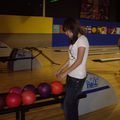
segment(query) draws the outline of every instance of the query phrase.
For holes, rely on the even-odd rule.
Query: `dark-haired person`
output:
[[[61,80],[66,77],[66,85],[65,92],[64,105],[64,109],[66,120],[78,120],[78,105],[79,99],[78,99],[81,92],[86,78],[87,70],[86,65],[88,56],[89,48],[89,43],[87,38],[84,34],[81,28],[80,27],[80,23],[78,19],[70,18],[64,19],[63,30],[68,37],[69,39],[70,44],[69,47],[69,57],[65,64],[61,66],[61,68],[57,71],[56,76],[59,80]]]

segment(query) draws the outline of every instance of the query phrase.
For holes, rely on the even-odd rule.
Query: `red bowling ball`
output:
[[[21,104],[21,96],[19,94],[13,93],[9,93],[6,97],[6,106],[7,104],[8,108],[12,108],[17,107]]]
[[[55,81],[51,83],[51,90],[52,94],[57,95],[62,93],[64,88],[62,83],[59,81]]]
[[[30,91],[24,91],[22,94],[22,101],[24,105],[29,105],[34,103],[36,99],[36,94],[34,92]]]
[[[21,95],[22,93],[22,88],[15,86],[17,87],[13,87],[9,89],[9,93],[15,93]]]

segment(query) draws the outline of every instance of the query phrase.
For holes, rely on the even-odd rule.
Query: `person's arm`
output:
[[[66,68],[67,70],[67,68],[69,64],[69,60],[67,60],[60,68],[56,73],[57,78],[61,72],[62,73]]]
[[[75,62],[69,67],[59,75],[59,78],[62,79],[66,76],[67,76],[68,73],[72,71],[81,64],[84,56],[85,51],[85,47],[79,47],[78,50],[77,58]]]

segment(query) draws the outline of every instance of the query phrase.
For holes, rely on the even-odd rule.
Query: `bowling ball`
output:
[[[51,93],[51,88],[50,84],[46,83],[40,83],[37,88],[38,90],[38,94],[39,92],[40,96],[44,98],[49,97],[49,96]]]
[[[15,86],[17,87],[13,87],[9,89],[9,93],[15,93],[21,95],[22,93],[22,88]]]
[[[32,91],[24,91],[22,94],[22,101],[24,105],[29,105],[34,103],[36,99],[36,94]]]
[[[51,90],[52,94],[53,94],[57,95],[62,93],[64,88],[62,83],[59,81],[55,81],[51,83]]]
[[[36,93],[36,89],[34,85],[30,84],[28,84],[24,86],[23,91],[34,91],[32,92]]]
[[[19,94],[13,93],[9,93],[6,97],[6,106],[7,104],[8,108],[12,108],[17,107],[21,104],[21,96]]]
[[[2,110],[4,108],[5,104],[5,97],[4,96],[0,96],[0,110]]]

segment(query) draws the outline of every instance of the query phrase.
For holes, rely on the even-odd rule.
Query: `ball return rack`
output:
[[[42,107],[50,105],[58,104],[62,104],[63,102],[64,97],[65,93],[64,92],[58,95],[54,95],[52,93],[49,97],[45,98],[40,97],[40,95],[36,95],[37,97],[36,101],[34,101],[36,102],[30,105],[24,105],[22,104],[18,107],[13,108],[9,108],[6,106],[1,110],[0,111],[0,115],[12,113],[15,113],[16,115],[16,120],[25,120],[25,113],[29,111],[31,109],[35,108]],[[84,93],[80,93],[82,94],[79,96],[79,100],[80,99],[87,97],[88,96]],[[7,95],[7,93],[1,93],[0,95]]]
[[[43,52],[43,51],[35,47],[28,47],[24,48],[14,48],[11,52],[9,56],[0,56],[0,62],[5,63],[7,62],[7,69],[9,72],[23,70],[31,70],[32,72],[33,64],[33,60],[39,56],[40,55],[41,55],[45,58],[52,64],[56,65],[60,65],[60,64],[55,62],[44,53]],[[36,55],[33,56],[33,51],[36,51]],[[26,66],[23,65],[26,64]],[[1,71],[3,71],[2,68]]]

